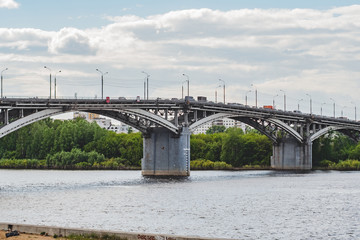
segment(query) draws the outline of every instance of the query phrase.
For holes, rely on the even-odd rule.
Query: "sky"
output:
[[[187,90],[185,82],[188,75],[190,86],[190,96],[205,96],[211,101],[215,101],[215,90],[218,94],[218,101],[223,101],[222,85],[225,81],[226,102],[245,103],[246,96],[250,105],[255,105],[255,89],[257,93],[258,106],[275,104],[278,109],[284,109],[284,94],[286,98],[286,110],[294,110],[299,107],[302,112],[310,112],[310,98],[313,113],[332,116],[334,102],[337,116],[344,116],[355,119],[355,106],[360,106],[360,69],[360,4],[356,1],[337,0],[287,1],[249,0],[196,0],[171,1],[161,0],[106,0],[61,0],[0,0],[0,68],[3,78],[3,92],[5,97],[49,97],[50,88],[49,73],[52,75],[52,98],[55,93],[54,79],[56,75],[56,94],[58,98],[84,97],[101,98],[101,74],[97,69],[104,73],[104,96],[133,98],[144,95],[145,72],[149,74],[149,98],[182,98],[182,85],[186,94]]]

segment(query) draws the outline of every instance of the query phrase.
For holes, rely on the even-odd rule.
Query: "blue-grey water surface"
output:
[[[206,237],[244,239],[360,239],[360,172],[317,171],[308,173],[300,173],[268,171],[193,171],[188,179],[148,179],[142,177],[140,171],[59,171],[37,170],[0,170],[0,222],[5,222],[79,228],[197,236]]]

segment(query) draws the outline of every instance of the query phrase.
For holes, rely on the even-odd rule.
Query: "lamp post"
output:
[[[147,95],[146,99],[149,100],[149,79],[150,75],[147,73],[143,71],[141,72],[145,74],[146,74],[146,84],[147,92],[146,97]],[[145,99],[145,80],[144,82],[144,101]]]
[[[310,94],[306,94],[310,99],[310,114],[312,114],[312,99]]]
[[[54,97],[56,100],[56,92],[57,88],[56,77],[57,73],[61,73],[61,70],[59,70],[56,74],[55,72],[54,79],[54,85],[55,83],[54,90]]]
[[[275,98],[279,96],[278,95],[277,93],[274,97],[273,95],[273,107],[275,110]]]
[[[188,81],[183,81],[182,84],[182,99],[184,99],[184,88],[183,84]]]
[[[50,88],[49,99],[51,99],[51,88],[52,82],[51,69],[49,67],[45,66],[43,67],[47,69],[50,71]]]
[[[257,109],[257,101],[258,103],[257,98],[257,89],[255,85],[253,84],[250,85],[255,88],[255,106]]]
[[[246,107],[248,104],[247,97],[247,93],[249,93],[253,90],[248,90],[245,94],[245,103]]]
[[[286,92],[285,91],[280,89],[280,91],[284,93],[284,113],[286,110]]]
[[[321,102],[321,110],[320,108],[321,112],[321,117],[322,115],[322,106],[326,104],[324,101],[322,104]]]
[[[1,98],[3,98],[3,72],[8,70],[8,68],[5,68],[5,69],[1,71]]]
[[[342,106],[341,113],[341,118],[343,118],[343,111],[346,107],[347,106]]]
[[[329,99],[333,101],[333,116],[335,119],[335,100],[332,98]]]
[[[103,99],[103,76],[109,73],[107,72],[104,73],[98,69],[95,70],[98,71],[101,75],[101,99]]]
[[[304,100],[303,99],[299,99],[298,101],[298,105],[297,108],[298,106],[298,111],[300,111],[300,102]]]
[[[355,122],[357,119],[357,114],[356,103],[355,102],[351,102],[353,105],[354,103],[355,109]]]
[[[215,90],[215,103],[217,103],[217,88],[221,87],[221,85],[220,85],[216,87]]]
[[[190,96],[189,91],[189,76],[183,73],[184,74],[181,74],[187,78],[186,83],[187,81],[187,96]]]
[[[223,83],[223,101],[225,105],[225,81],[221,79],[218,80]]]

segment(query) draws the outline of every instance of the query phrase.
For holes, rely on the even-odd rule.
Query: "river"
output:
[[[360,172],[315,171],[307,173],[280,172],[274,171],[193,171],[188,179],[150,179],[142,177],[140,171],[75,171],[29,170],[0,170],[0,222],[94,229],[167,234],[221,238],[246,239],[360,239]]]

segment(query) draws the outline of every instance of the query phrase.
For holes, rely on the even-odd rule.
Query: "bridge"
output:
[[[234,103],[225,104],[204,101],[184,100],[165,100],[161,99],[145,100],[112,99],[108,101],[99,99],[50,99],[28,98],[1,98],[0,107],[0,138],[27,125],[45,118],[72,111],[81,111],[99,114],[122,122],[142,132],[144,146],[142,164],[142,175],[147,176],[167,175],[172,176],[190,176],[190,134],[199,126],[205,123],[224,118],[228,118],[240,121],[256,129],[268,137],[273,143],[273,154],[271,158],[271,165],[272,169],[307,170],[312,168],[312,142],[330,131],[338,131],[347,135],[356,141],[359,141],[360,122],[345,119],[277,110],[273,109],[257,108]]]

